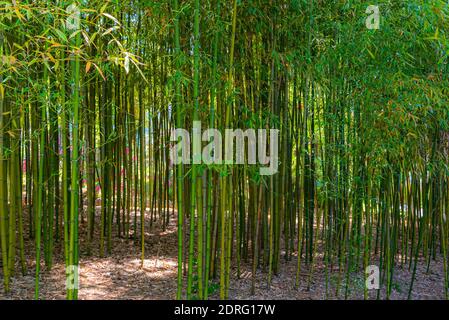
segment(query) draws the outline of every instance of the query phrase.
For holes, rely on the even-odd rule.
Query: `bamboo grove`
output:
[[[378,1],[382,20],[378,30],[366,29],[366,1],[276,0],[255,1],[220,0],[100,1],[11,1],[0,1],[0,220],[2,280],[5,293],[11,289],[11,278],[35,271],[35,299],[39,299],[40,274],[52,268],[55,255],[64,255],[66,266],[75,266],[90,255],[104,257],[113,253],[112,238],[123,237],[141,248],[142,265],[145,257],[145,211],[150,225],[157,222],[166,227],[171,219],[178,219],[178,299],[207,299],[214,294],[212,287],[219,286],[219,298],[228,299],[232,277],[239,278],[244,270],[251,272],[254,293],[257,273],[264,273],[267,287],[280,272],[282,259],[296,266],[297,272],[290,285],[308,289],[318,266],[324,266],[326,277],[326,297],[348,298],[354,277],[372,263],[380,266],[383,297],[390,298],[396,269],[405,267],[412,272],[408,294],[411,299],[418,264],[428,267],[437,259],[443,259],[445,295],[449,297],[448,243],[449,227],[449,66],[449,5],[443,0]],[[210,128],[274,128],[279,130],[279,170],[272,176],[260,176],[258,166],[246,165],[184,164],[174,165],[169,161],[170,135],[173,128],[190,128],[198,120]],[[67,27],[68,7],[74,3],[80,10],[81,18],[75,30]],[[78,289],[67,289],[67,299],[78,299]],[[33,239],[34,246],[25,246],[26,239]]]

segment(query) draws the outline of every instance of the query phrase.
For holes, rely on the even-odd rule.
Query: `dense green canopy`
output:
[[[365,1],[280,0],[150,1],[0,1],[0,227],[4,290],[8,291],[18,261],[24,274],[27,267],[25,252],[31,251],[51,269],[55,243],[63,240],[66,266],[78,265],[81,251],[102,256],[112,253],[112,236],[131,238],[141,247],[143,262],[145,247],[145,209],[149,209],[150,221],[168,225],[170,206],[176,209],[178,220],[178,298],[205,299],[219,285],[221,298],[227,298],[234,268],[239,278],[242,269],[251,267],[254,291],[256,270],[266,272],[268,285],[279,270],[280,258],[297,263],[297,275],[291,285],[309,287],[315,266],[325,265],[327,294],[348,297],[353,276],[372,264],[380,265],[382,287],[388,298],[391,293],[395,268],[404,266],[412,270],[409,293],[411,298],[417,263],[431,264],[438,255],[444,260],[445,294],[448,298],[449,130],[449,3],[442,0],[379,0],[380,28],[368,29],[365,21],[370,18]],[[171,165],[169,155],[171,129],[190,128],[197,119],[207,128],[279,129],[279,173],[261,177],[258,165],[185,164]],[[78,11],[66,10],[73,3],[80,11],[80,27],[69,27]],[[35,248],[24,247],[25,237],[34,238]],[[39,262],[36,266],[36,299],[39,295]],[[68,289],[67,298],[77,299],[77,289]],[[86,248],[79,248],[79,237],[86,237]],[[331,283],[332,273],[337,275],[337,283]]]

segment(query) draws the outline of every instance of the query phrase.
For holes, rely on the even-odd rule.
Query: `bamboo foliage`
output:
[[[435,260],[443,260],[445,296],[449,296],[448,241],[449,230],[448,133],[448,4],[440,0],[399,2],[381,1],[382,22],[379,31],[365,28],[365,4],[328,1],[174,1],[132,1],[14,1],[0,5],[0,235],[3,288],[8,293],[19,262],[21,272],[35,271],[35,298],[39,298],[40,274],[52,268],[54,257],[64,256],[69,280],[74,267],[93,254],[102,257],[114,254],[114,240],[121,237],[139,247],[142,268],[147,258],[148,230],[166,229],[177,216],[177,299],[229,298],[234,278],[240,278],[244,271],[251,272],[251,293],[255,295],[261,274],[268,289],[275,277],[285,271],[285,264],[296,264],[295,288],[311,289],[318,269],[324,268],[326,296],[350,298],[357,278],[372,264],[380,267],[382,290],[376,291],[377,298],[391,298],[397,268],[410,270],[409,298],[413,298],[413,286],[421,263],[428,271]],[[200,156],[204,142],[190,163],[172,165],[170,158],[172,128],[191,129],[200,120],[204,129],[279,129],[278,171],[273,176],[260,175],[260,165],[204,163]],[[70,3],[80,8],[80,25],[75,31],[66,28]],[[67,299],[78,299],[78,288],[68,288]],[[272,141],[266,147],[256,146],[268,155]],[[366,288],[361,294],[367,299],[372,297]],[[79,241],[86,238],[86,249]],[[35,266],[28,258],[34,254]]]

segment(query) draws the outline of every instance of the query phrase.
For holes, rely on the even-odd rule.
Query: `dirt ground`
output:
[[[174,299],[176,294],[177,262],[177,239],[176,218],[172,213],[168,228],[164,231],[155,223],[150,231],[149,214],[148,210],[146,214],[145,259],[142,269],[140,262],[140,242],[113,236],[112,253],[100,259],[98,245],[94,247],[90,256],[85,253],[85,237],[81,236],[79,280],[80,284],[79,299]],[[242,263],[241,276],[237,279],[235,265],[231,279],[229,299],[345,299],[345,286],[341,287],[339,297],[335,295],[335,285],[338,280],[338,272],[334,271],[329,276],[330,295],[326,295],[325,269],[318,255],[311,279],[308,267],[303,265],[299,289],[294,288],[296,273],[297,259],[294,255],[291,261],[281,260],[279,274],[273,276],[271,286],[267,288],[267,274],[259,269],[257,275],[255,295],[251,295],[251,265]],[[444,286],[443,265],[441,260],[432,261],[428,274],[424,263],[419,264],[413,291],[412,299],[444,299]],[[56,299],[65,299],[65,277],[62,244],[56,246],[53,269],[47,271],[44,265],[40,280],[40,298],[49,300]],[[17,272],[11,280],[11,292],[5,295],[3,289],[3,280],[0,285],[0,299],[34,299],[34,243],[27,239],[26,246],[28,273],[22,276],[17,265]],[[408,291],[411,275],[407,267],[397,267],[394,274],[393,289],[390,299],[407,299]],[[352,276],[348,299],[363,299],[363,290],[364,284],[363,273]],[[369,293],[370,299],[375,299],[378,291],[374,290]],[[218,300],[219,290],[215,291],[210,298]],[[381,290],[380,299],[385,298],[385,290]],[[0,270],[0,280],[2,275]]]

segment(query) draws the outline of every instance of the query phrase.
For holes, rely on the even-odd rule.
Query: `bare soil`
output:
[[[177,262],[177,237],[176,216],[172,211],[169,225],[165,231],[155,222],[150,229],[149,212],[147,210],[145,228],[145,260],[142,268],[140,258],[140,240],[120,238],[114,234],[111,253],[102,258],[99,257],[98,239],[99,235],[97,229],[91,255],[86,254],[86,236],[80,235],[80,263],[79,278],[80,282],[79,299],[174,299],[176,294]],[[326,274],[321,254],[317,255],[312,277],[308,266],[302,265],[299,289],[294,288],[298,258],[294,255],[290,261],[281,258],[279,274],[272,277],[271,287],[267,287],[267,273],[261,270],[257,271],[255,295],[251,295],[252,276],[251,271],[251,262],[242,262],[240,276],[238,280],[235,262],[233,267],[229,295],[231,299],[345,299],[345,274],[340,275],[341,283],[338,297],[336,293],[336,285],[339,280],[339,271],[334,269],[328,276],[328,290],[326,295]],[[442,260],[431,261],[429,272],[426,272],[426,264],[423,260],[418,266],[412,295],[412,299],[444,299],[444,277]],[[65,299],[65,272],[62,240],[55,247],[53,267],[49,271],[42,261],[42,271],[40,279],[40,298],[49,300],[56,299]],[[34,240],[26,239],[26,258],[28,270],[27,275],[22,275],[18,263],[16,273],[11,280],[11,292],[5,295],[2,280],[0,286],[0,299],[34,299]],[[392,293],[390,299],[407,299],[411,276],[408,265],[395,267]],[[350,277],[351,285],[347,293],[347,299],[363,299],[364,277],[363,272]],[[369,291],[369,299],[377,299],[377,290]],[[211,294],[212,299],[219,299],[219,289]],[[380,289],[380,298],[385,299],[385,288]],[[0,279],[4,278],[0,270]]]

